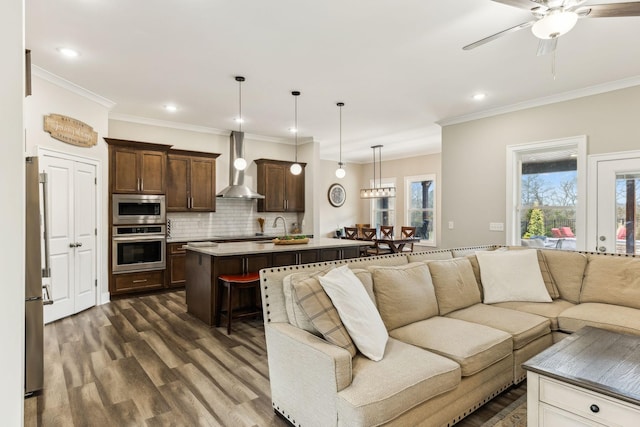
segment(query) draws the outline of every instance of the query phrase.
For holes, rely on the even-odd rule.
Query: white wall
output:
[[[108,149],[103,137],[107,136],[108,122],[109,102],[87,92],[41,70],[34,70],[33,83],[33,95],[27,98],[25,102],[26,148],[27,155],[37,155],[37,148],[42,147],[72,155],[99,161],[98,175],[99,181],[98,195],[99,199],[98,231],[99,235],[98,270],[98,303],[108,302],[108,198]],[[65,115],[81,121],[92,127],[98,134],[97,145],[89,148],[70,145],[52,138],[43,128],[44,116],[52,113]]]
[[[346,172],[345,178],[340,179],[336,178],[335,171],[337,168],[337,162],[333,161],[321,160],[318,168],[321,172],[318,177],[318,183],[314,190],[313,194],[317,204],[319,205],[319,235],[322,237],[334,237],[336,228],[341,228],[345,226],[352,226],[357,223],[366,222],[365,218],[362,213],[359,191],[361,186],[361,171],[363,166],[358,164],[346,163],[344,167]],[[344,205],[340,207],[335,207],[331,205],[328,199],[328,188],[335,183],[339,183],[345,188],[346,198]]]
[[[592,154],[634,150],[640,148],[640,122],[637,115],[640,110],[640,86],[629,88],[472,121],[443,127],[442,146],[442,224],[454,221],[454,230],[443,228],[441,246],[452,247],[483,244],[505,244],[506,238],[505,233],[489,231],[489,222],[506,222],[506,146],[583,135],[587,135],[587,153]]]
[[[0,264],[2,271],[2,297],[0,301],[0,338],[4,347],[0,354],[0,364],[3,368],[0,389],[0,410],[3,425],[18,426],[23,424],[24,362],[24,213],[25,202],[24,193],[23,125],[24,77],[24,4],[22,0],[10,0],[3,3],[0,19],[0,52],[2,56],[2,79],[0,79],[0,141],[2,141],[2,155],[0,155],[0,199],[2,203],[0,230],[4,244],[0,246]]]

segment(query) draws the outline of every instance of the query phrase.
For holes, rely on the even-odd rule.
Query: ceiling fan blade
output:
[[[557,46],[558,38],[553,38],[551,39],[540,39],[538,46],[537,52],[537,56],[541,56],[546,55],[552,53],[556,50]]]
[[[546,7],[542,1],[538,0],[492,0],[492,1],[503,4],[530,11],[530,10],[535,9],[541,7]]]
[[[589,18],[604,17],[617,17],[640,16],[640,2],[630,2],[626,3],[618,3],[594,5],[589,5],[577,10],[580,15],[582,11],[588,11],[585,17]]]
[[[497,33],[482,39],[470,44],[463,47],[463,50],[470,50],[489,42],[503,36],[517,31],[526,28],[531,27],[537,20],[531,20],[533,21],[526,22],[510,28]]]

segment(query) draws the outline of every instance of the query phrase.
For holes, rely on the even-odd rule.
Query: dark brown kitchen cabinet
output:
[[[185,286],[186,276],[185,272],[186,250],[183,246],[187,243],[167,243],[167,257],[166,280],[168,288],[183,287]]]
[[[164,270],[160,270],[156,271],[140,272],[133,273],[113,274],[110,283],[110,294],[113,295],[123,294],[135,292],[155,290],[164,288]]]
[[[167,152],[170,146],[166,145],[109,138],[104,138],[109,145],[110,171],[109,177],[111,192],[116,193],[149,194],[165,194],[166,166]]]
[[[257,209],[260,212],[305,212],[305,169],[306,163],[300,163],[303,169],[299,175],[293,175],[290,171],[291,162],[267,159],[255,159],[257,166],[257,183],[258,193],[263,194],[266,198],[258,200]]]
[[[167,211],[180,212],[196,211],[203,212],[214,212],[216,196],[216,158],[220,155],[216,153],[207,153],[179,150],[170,150],[167,157]]]

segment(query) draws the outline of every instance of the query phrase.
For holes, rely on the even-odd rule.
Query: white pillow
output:
[[[388,334],[380,315],[364,288],[362,284],[348,266],[345,265],[332,270],[325,275],[318,278],[322,287],[330,298],[338,313],[341,320],[359,351],[371,360],[377,361],[382,360],[388,338]]]
[[[483,302],[487,304],[510,301],[547,302],[552,302],[543,280],[538,261],[537,252],[534,250],[495,251],[479,251],[475,253],[480,267],[480,273],[484,296]]]

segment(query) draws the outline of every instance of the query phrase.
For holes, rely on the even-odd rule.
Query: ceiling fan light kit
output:
[[[543,42],[538,49],[538,55],[544,55],[555,52],[557,44],[557,38],[570,31],[576,24],[579,18],[594,18],[635,17],[640,16],[640,1],[633,2],[611,3],[591,5],[585,4],[586,0],[491,0],[498,3],[528,11],[533,15],[533,19],[486,37],[463,47],[463,50],[470,50],[509,34],[516,32],[525,28],[531,27],[532,33]],[[545,42],[550,40],[554,42]]]
[[[540,39],[552,39],[567,33],[576,25],[578,18],[577,13],[571,11],[557,10],[553,10],[546,15],[541,19],[534,23],[532,27],[532,31],[535,36]]]

